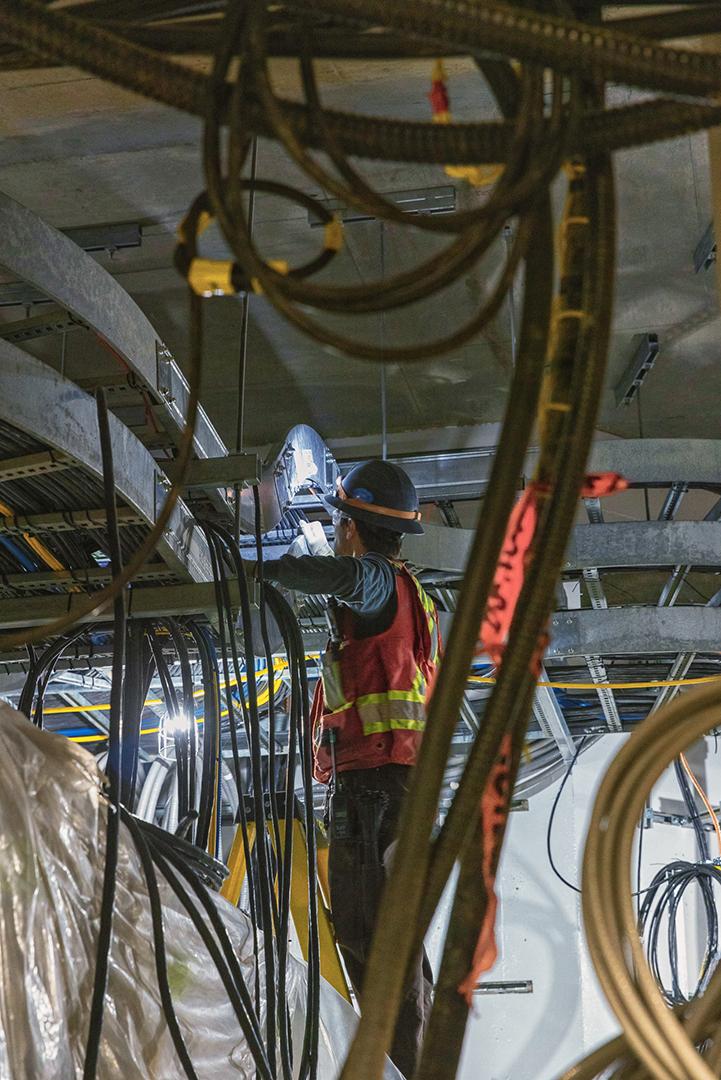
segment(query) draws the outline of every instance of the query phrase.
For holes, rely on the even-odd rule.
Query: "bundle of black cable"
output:
[[[713,887],[721,884],[721,865],[710,859],[707,838],[689,783],[680,763],[676,762],[675,769],[680,788],[695,832],[700,858],[696,863],[679,860],[667,864],[656,874],[646,890],[639,914],[639,932],[645,946],[649,964],[663,996],[670,1005],[686,1004],[704,991],[718,963],[719,951],[719,919]],[[682,990],[679,974],[678,921],[682,914],[682,902],[690,885],[696,885],[700,891],[706,924],[706,943],[696,985],[688,996]],[[664,920],[666,929],[666,961],[670,977],[670,986],[665,985],[660,949]]]

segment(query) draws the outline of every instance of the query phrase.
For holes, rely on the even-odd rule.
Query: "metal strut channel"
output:
[[[0,340],[0,420],[23,431],[67,456],[96,476],[102,476],[102,463],[98,436],[96,406],[93,398],[43,363],[8,342]],[[150,454],[133,433],[112,414],[109,415],[117,493],[149,527],[155,522],[169,487],[168,481]],[[206,541],[185,504],[179,499],[157,549],[160,556],[179,575],[192,581],[212,581],[211,563]]]
[[[595,441],[591,451],[588,468],[593,472],[611,471],[620,473],[632,484],[666,487],[673,483],[717,487],[721,473],[721,440],[703,439],[612,439]],[[482,448],[422,455],[393,455],[390,459],[408,472],[418,490],[421,501],[475,498],[486,491],[496,453],[496,446],[490,445]],[[525,458],[522,473],[527,477],[533,474],[539,451],[532,449]],[[343,462],[341,471],[345,472],[356,462]]]
[[[183,427],[189,393],[188,384],[166,345],[161,341],[147,317],[117,281],[70,238],[6,195],[0,192],[0,261],[12,274],[36,286],[39,290],[97,333],[122,359],[137,378],[140,384],[163,409],[170,435],[178,436]],[[227,455],[227,449],[204,410],[199,407],[195,433],[195,449],[199,457],[220,457]]]
[[[571,762],[575,754],[575,746],[563,713],[552,689],[545,686],[539,686],[536,690],[533,703],[533,715],[544,735],[554,739],[565,762]],[[550,681],[545,667],[541,667],[540,679],[545,682]]]
[[[554,616],[551,623],[551,641],[546,655],[550,658],[595,654],[603,656],[614,655],[645,655],[678,654],[679,643],[686,642],[699,653],[717,653],[721,639],[721,608],[709,606],[690,606],[669,608],[644,607],[565,611]]]
[[[607,610],[607,602],[598,570],[594,568],[590,568],[583,571],[583,577],[593,610]],[[620,732],[622,728],[621,720],[612,690],[599,686],[596,692],[609,729],[615,732]],[[609,681],[606,669],[601,656],[597,654],[588,654],[584,657],[593,682],[603,684]]]
[[[563,572],[603,568],[701,567],[721,566],[721,522],[710,518],[704,521],[652,522],[616,522],[599,525],[578,525],[572,530],[562,567]],[[404,551],[407,557],[417,565],[458,574],[463,573],[473,536],[472,530],[450,528],[442,525],[424,524],[424,535],[408,535],[404,540]]]

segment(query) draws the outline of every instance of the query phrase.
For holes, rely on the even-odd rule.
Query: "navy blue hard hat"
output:
[[[324,497],[327,503],[350,518],[398,533],[422,534],[424,530],[420,522],[421,516],[417,492],[409,476],[401,467],[391,462],[380,460],[372,460],[353,467],[344,478],[337,480],[337,494]]]

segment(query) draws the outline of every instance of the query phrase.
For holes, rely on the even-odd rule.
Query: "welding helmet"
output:
[[[325,502],[348,517],[376,527],[403,534],[422,534],[424,530],[420,522],[421,516],[417,492],[409,476],[401,467],[389,461],[373,460],[354,466],[343,478],[339,477],[336,483],[336,494],[325,497]]]

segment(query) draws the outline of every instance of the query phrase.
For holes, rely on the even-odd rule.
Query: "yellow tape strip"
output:
[[[338,217],[334,216],[324,227],[324,249],[336,252],[340,251],[343,246],[344,240],[344,230],[342,222]]]
[[[289,265],[287,261],[283,260],[269,260],[266,265],[281,275],[287,275],[289,272]],[[264,290],[260,281],[257,277],[253,277],[250,282],[252,291],[258,295],[262,295]]]
[[[221,295],[233,295],[235,291],[232,281],[233,262],[226,260],[216,260],[196,258],[191,261],[187,277],[188,283],[196,294],[205,297]]]

